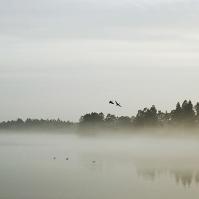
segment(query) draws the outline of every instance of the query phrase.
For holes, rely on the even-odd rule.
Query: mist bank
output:
[[[61,119],[31,119],[29,118],[25,120],[18,118],[20,119],[9,121],[4,121],[0,123],[0,130],[31,130],[62,131],[67,132],[65,131],[87,132],[85,133],[94,132],[143,132],[153,132],[155,131],[168,132],[172,130],[190,132],[191,129],[194,133],[199,131],[199,102],[194,106],[190,100],[184,100],[182,104],[177,103],[175,109],[171,110],[170,112],[166,111],[164,112],[157,109],[154,104],[149,108],[145,107],[145,108],[137,112],[136,116],[118,116],[111,114],[98,113],[94,112],[85,114],[80,117],[79,122],[74,123],[74,122],[59,120]]]
[[[123,198],[128,199],[136,198],[141,199],[166,199],[170,198],[183,199],[198,199],[199,191],[199,174],[198,163],[199,139],[191,138],[190,136],[182,137],[160,137],[149,135],[148,136],[120,134],[112,136],[102,136],[98,134],[95,136],[81,136],[64,134],[46,133],[41,132],[35,133],[16,133],[0,133],[0,152],[1,162],[0,171],[1,175],[0,182],[0,188],[1,198],[20,199],[33,199],[37,198],[48,199],[61,197],[60,198],[80,199],[84,198],[89,199],[111,199],[109,198],[119,199]]]
[[[199,135],[199,125],[196,123],[183,123],[175,124],[171,123],[163,124],[158,123],[154,125],[136,125],[133,120],[128,122],[125,120],[121,120],[123,117],[116,117],[116,120],[112,121],[108,121],[104,120],[100,121],[87,121],[75,123],[67,121],[56,120],[54,119],[49,120],[39,119],[28,119],[24,120],[20,119],[4,122],[6,121],[0,123],[0,132],[8,131],[19,132],[50,132],[54,133],[55,132],[67,133],[71,133],[83,135],[89,135],[102,134],[100,135],[109,134],[155,134],[153,135],[160,134],[168,134],[166,135],[175,134],[186,134],[190,135],[192,133]],[[102,113],[92,113],[89,115],[102,115]]]

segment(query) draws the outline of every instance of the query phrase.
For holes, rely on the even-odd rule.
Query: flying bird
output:
[[[114,104],[114,102],[113,101],[109,101],[109,104]]]
[[[117,101],[115,101],[116,105],[117,106],[122,107]]]

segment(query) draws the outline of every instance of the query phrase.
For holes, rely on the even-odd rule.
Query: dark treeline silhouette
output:
[[[64,129],[74,127],[80,127],[80,129],[86,128],[106,128],[110,129],[126,128],[130,129],[134,128],[151,127],[166,127],[164,126],[173,127],[199,127],[199,102],[194,106],[190,100],[184,100],[182,104],[178,102],[175,108],[169,112],[164,112],[156,109],[155,105],[153,105],[149,108],[145,108],[137,112],[136,116],[128,117],[130,116],[120,116],[120,117],[110,114],[105,115],[102,113],[95,113],[97,112],[88,113],[80,117],[79,123],[75,123],[62,121],[58,119],[56,120],[32,119],[28,119],[24,121],[22,119],[18,119],[14,121],[0,122],[0,129],[36,129],[34,128],[41,129]]]
[[[197,103],[194,107],[191,101],[183,100],[185,101],[181,104],[178,102],[176,105],[175,109],[170,111],[171,112],[162,112],[161,110],[157,110],[155,106],[156,105],[153,105],[149,108],[145,108],[142,110],[138,110],[136,116],[128,117],[130,116],[122,116],[118,117],[114,115],[108,114],[106,116],[102,113],[96,113],[94,112],[83,115],[80,119],[80,127],[90,126],[95,127],[101,127],[122,128],[127,127],[125,128],[140,127],[159,127],[168,126],[179,127],[177,126],[186,127],[194,127],[199,126],[199,103]]]
[[[24,121],[23,120],[19,118],[20,119],[5,122],[5,121],[0,123],[0,129],[8,130],[12,130],[12,129],[16,130],[16,129],[20,130],[25,129],[39,129],[44,130],[44,129],[48,130],[55,129],[63,129],[68,128],[73,126],[74,124],[68,121],[66,122],[59,119],[55,120],[54,119],[50,120],[38,119],[31,119],[29,118]]]
[[[134,116],[133,119],[127,116],[122,116],[118,117],[114,115],[110,114],[107,114],[106,116],[102,113],[97,113],[93,112],[83,115],[80,119],[79,124],[80,128],[88,128],[86,127],[93,128],[109,128],[113,129],[118,128],[129,128],[133,126],[132,120],[133,122]]]

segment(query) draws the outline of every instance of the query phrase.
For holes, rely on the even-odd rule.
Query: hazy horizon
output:
[[[1,56],[0,63],[0,88],[1,92],[0,115],[0,121],[20,118],[60,118],[64,120],[77,121],[81,115],[92,111],[132,116],[136,114],[137,110],[155,104],[161,110],[170,110],[175,107],[176,102],[190,99],[195,103],[198,99],[197,89],[199,90],[198,80],[199,46],[199,29],[197,25],[199,17],[199,2],[195,0],[144,0],[134,1],[126,0],[122,1],[116,0],[34,0],[15,0],[0,1],[0,52]],[[120,109],[113,107],[108,104],[109,99],[116,99],[124,106]]]

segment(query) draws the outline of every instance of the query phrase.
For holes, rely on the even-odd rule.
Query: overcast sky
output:
[[[77,121],[82,114],[93,111],[123,115],[135,115],[138,109],[155,104],[158,109],[169,110],[175,106],[176,102],[186,99],[191,99],[194,103],[199,100],[199,17],[199,0],[193,0],[5,0],[0,0],[0,120],[15,119],[19,117],[24,119],[28,117],[35,118],[58,118]],[[123,108],[117,108],[108,104],[109,99],[115,99],[121,102]]]

